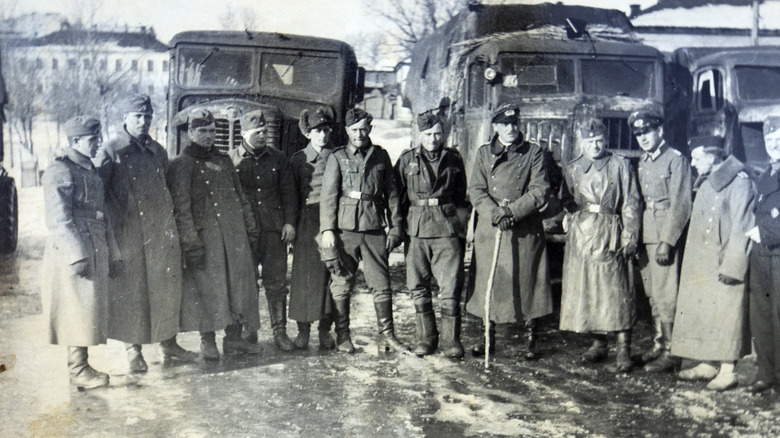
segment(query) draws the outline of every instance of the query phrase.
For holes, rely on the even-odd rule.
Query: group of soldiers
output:
[[[466,353],[460,339],[465,239],[473,204],[474,279],[466,309],[481,319],[490,342],[473,347],[473,355],[491,354],[496,348],[495,324],[518,323],[524,328],[523,355],[528,360],[538,358],[536,320],[553,312],[543,218],[557,214],[543,150],[522,136],[519,108],[505,104],[491,115],[494,138],[477,150],[468,183],[459,151],[444,146],[445,124],[432,110],[417,116],[418,144],[403,153],[394,166],[386,150],[371,142],[372,116],[359,108],[344,115],[348,144],[335,148],[330,139],[336,124],[331,109],[319,107],[301,112],[299,126],[309,145],[289,158],[269,144],[264,112],[250,111],[240,118],[242,144],[226,154],[217,150],[215,117],[205,109],[190,110],[187,119],[187,142],[180,155],[169,161],[165,149],[148,135],[153,113],[149,97],[133,94],[120,103],[124,128],[103,146],[99,121],[80,116],[64,124],[69,145],[44,173],[46,220],[51,232],[46,251],[43,294],[52,343],[67,345],[71,385],[86,388],[108,385],[108,376],[89,366],[87,348],[114,339],[125,342],[131,372],[147,371],[141,345],[159,342],[165,360],[196,361],[200,356],[177,345],[179,331],[200,331],[202,359],[219,360],[215,332],[223,329],[222,354],[259,354],[258,279],[265,290],[275,345],[282,351],[308,348],[311,322],[318,321],[319,348],[355,353],[350,334],[350,302],[360,261],[375,306],[379,352],[408,352],[424,357],[438,350],[447,357],[460,358]],[[770,170],[758,180],[758,193],[744,165],[724,153],[722,138],[694,138],[689,148],[699,178],[693,182],[687,158],[664,142],[661,115],[641,110],[628,120],[644,153],[637,166],[607,151],[605,126],[595,118],[579,127],[581,155],[566,165],[561,197],[567,234],[560,329],[589,334],[594,341],[581,360],[598,363],[607,357],[607,334],[617,333],[616,372],[627,372],[636,364],[630,353],[631,330],[636,320],[632,267],[636,257],[657,328],[653,347],[641,356],[646,371],[667,371],[677,368],[680,355],[702,363],[680,373],[681,378],[709,379],[712,389],[727,389],[736,385],[733,364],[745,350],[748,269],[750,265],[751,324],[759,358],[759,379],[750,390],[763,391],[777,383],[778,316],[772,267],[780,262],[779,178]],[[414,303],[417,338],[411,349],[395,336],[388,254],[405,242],[407,285]],[[767,154],[780,160],[780,120],[765,123]],[[437,327],[431,288],[437,281],[441,324]],[[292,283],[287,288],[287,249],[293,243]],[[294,341],[287,336],[287,315],[298,323]],[[682,250],[689,221],[685,260]]]

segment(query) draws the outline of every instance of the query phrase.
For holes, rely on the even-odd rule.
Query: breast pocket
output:
[[[344,167],[343,173],[344,177],[345,189],[349,191],[358,190],[360,189],[360,167],[356,164],[351,163]]]
[[[256,170],[257,175],[258,187],[266,189],[269,189],[277,187],[279,183],[279,169],[276,167],[271,167],[273,168],[263,170],[259,169]]]

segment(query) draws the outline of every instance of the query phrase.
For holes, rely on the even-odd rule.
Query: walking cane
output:
[[[499,227],[496,231],[493,256],[489,273],[485,301],[485,307],[484,311],[485,315],[485,359],[484,368],[489,370],[490,334],[489,330],[490,326],[490,306],[492,298],[492,291],[499,253],[500,246],[502,235],[502,231]]]

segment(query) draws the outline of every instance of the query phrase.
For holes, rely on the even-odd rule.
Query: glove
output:
[[[742,283],[742,281],[728,276],[723,274],[719,274],[718,276],[718,280],[722,283],[728,285],[736,285]]]
[[[512,218],[512,212],[508,207],[502,206],[501,207],[497,207],[493,209],[492,214],[492,224],[497,225],[503,218]]]
[[[504,217],[499,221],[497,225],[498,227],[501,231],[505,231],[509,230],[512,226],[512,221],[509,217]]]
[[[201,248],[192,250],[185,254],[186,262],[188,267],[199,270],[203,270],[205,267],[205,250]]]
[[[281,240],[286,244],[290,244],[294,241],[296,233],[294,226],[289,224],[285,224],[282,229],[281,234]]]
[[[396,234],[390,234],[387,236],[386,241],[386,250],[388,253],[390,252],[399,246],[400,246],[403,241],[402,237]]]
[[[631,260],[637,257],[637,244],[635,243],[630,243],[623,247],[623,248],[622,252],[625,260]]]
[[[85,258],[71,264],[71,268],[76,276],[86,279],[90,279],[91,273],[89,259]]]
[[[109,263],[109,278],[116,278],[120,276],[124,273],[124,264],[123,260],[116,260]]]
[[[658,244],[655,256],[656,263],[662,266],[668,266],[672,264],[672,246],[664,242]]]

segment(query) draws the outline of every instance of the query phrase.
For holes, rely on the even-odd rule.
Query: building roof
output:
[[[87,41],[92,42],[114,42],[120,47],[130,47],[159,52],[164,52],[168,50],[168,46],[156,39],[154,32],[151,28],[140,28],[140,31],[107,31],[70,27],[66,27],[60,30],[38,38],[17,38],[9,41],[9,45],[20,47],[34,47],[54,45],[80,45]]]
[[[704,0],[659,0],[658,4],[638,12],[632,20],[635,29],[641,32],[649,28],[688,28],[751,29],[753,21],[752,0],[720,0],[716,2]],[[761,1],[759,8],[759,28],[773,30],[780,29],[780,2],[773,2]]]

